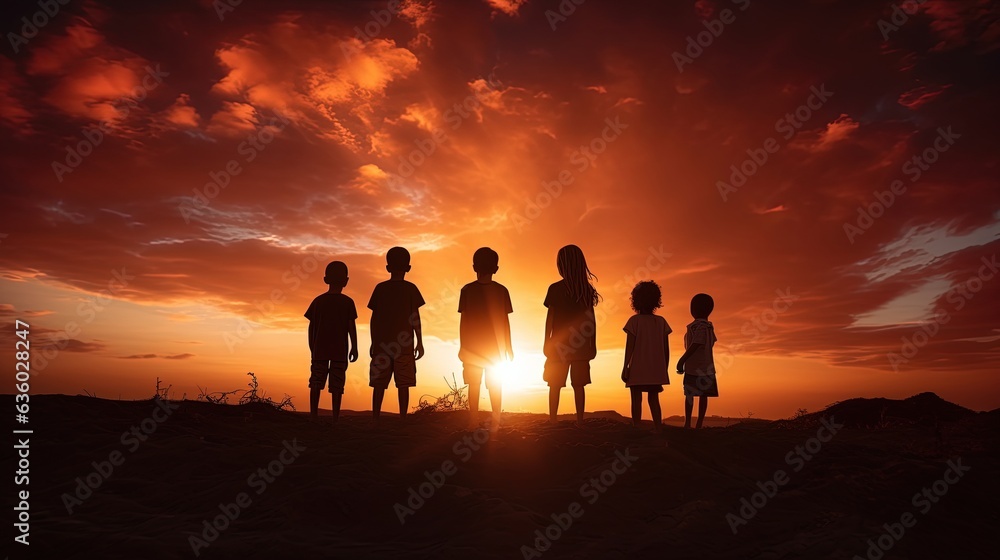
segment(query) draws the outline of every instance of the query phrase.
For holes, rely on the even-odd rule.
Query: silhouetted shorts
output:
[[[502,378],[500,373],[491,368],[463,363],[463,380],[468,385],[477,387],[481,384],[485,371],[486,383],[487,390],[493,391],[502,388]]]
[[[397,357],[387,354],[376,354],[372,359],[370,369],[370,387],[386,389],[392,377],[395,376],[395,384],[397,388],[404,387],[412,387],[416,385],[416,376],[415,357],[412,350],[403,349]]]
[[[590,364],[589,360],[566,362],[561,361],[550,358],[546,358],[544,369],[543,379],[548,383],[549,387],[566,387],[567,377],[570,377],[573,387],[582,387],[591,383]]]
[[[318,360],[314,358],[311,362],[311,373],[309,381],[309,388],[322,390],[326,385],[328,377],[329,379],[329,392],[343,394],[346,380],[347,361]]]
[[[716,377],[714,374],[706,375],[700,375],[688,373],[684,375],[683,387],[685,396],[694,396],[719,397]]]

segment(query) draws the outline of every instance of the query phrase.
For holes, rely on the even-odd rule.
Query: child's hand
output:
[[[511,363],[514,359],[514,355],[513,351],[511,347],[508,347],[506,351],[506,357],[507,361],[511,361]]]
[[[352,347],[349,354],[349,361],[351,362],[355,362],[358,360],[359,354],[358,356],[358,351],[356,347]]]
[[[624,366],[622,371],[621,378],[623,382],[627,382],[630,376],[630,370],[629,366]]]
[[[419,360],[423,357],[425,353],[423,345],[421,340],[415,347],[415,360]]]
[[[685,372],[685,366],[683,362],[678,362],[677,367],[677,373],[683,375]]]

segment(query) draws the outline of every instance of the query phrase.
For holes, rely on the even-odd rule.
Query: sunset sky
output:
[[[708,413],[776,418],[857,396],[902,398],[928,390],[976,410],[1000,407],[1000,322],[998,140],[1000,9],[992,1],[927,0],[911,15],[887,2],[717,0],[644,2],[525,0],[408,0],[399,5],[383,2],[221,2],[70,2],[33,34],[22,29],[40,9],[35,1],[5,5],[0,112],[3,187],[0,196],[0,312],[7,369],[12,370],[15,319],[32,325],[32,392],[148,399],[159,376],[175,395],[241,388],[253,370],[270,395],[290,394],[306,410],[309,355],[303,311],[324,289],[322,267],[335,258],[351,267],[346,293],[357,303],[362,360],[349,366],[344,408],[369,410],[367,301],[375,284],[385,279],[385,250],[399,244],[412,252],[411,280],[422,290],[426,350],[413,396],[442,394],[453,371],[459,379],[457,295],[475,277],[470,264],[476,247],[490,246],[500,254],[499,281],[510,289],[516,370],[506,381],[505,410],[544,412],[546,389],[540,374],[545,290],[557,278],[556,251],[570,242],[581,246],[599,280],[598,350],[587,409],[628,411],[628,393],[619,379],[630,288],[637,280],[654,279],[662,285],[673,363],[680,354],[691,295],[702,291],[714,296],[720,393]],[[682,413],[681,377],[662,396],[665,416]],[[567,391],[561,412],[573,410]]]

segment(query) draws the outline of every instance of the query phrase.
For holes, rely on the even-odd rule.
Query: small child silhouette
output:
[[[370,331],[372,341],[370,352],[372,359],[370,370],[370,385],[373,389],[372,408],[374,422],[378,425],[384,393],[393,375],[398,392],[400,418],[405,419],[408,408],[409,388],[416,385],[416,370],[415,361],[424,355],[419,308],[425,303],[417,287],[404,279],[406,273],[410,271],[410,254],[403,247],[393,247],[386,254],[386,269],[390,274],[390,279],[377,284],[367,305],[372,311]]]
[[[513,312],[508,290],[491,278],[498,270],[498,254],[486,246],[475,251],[473,258],[473,268],[477,275],[477,280],[464,286],[461,291],[458,310],[461,315],[460,328],[460,346],[459,357],[463,364],[463,380],[469,387],[470,427],[477,426],[478,405],[482,380],[485,373],[487,387],[490,397],[492,413],[491,431],[496,431],[499,427],[502,399],[502,382],[495,367],[502,361],[513,359],[513,354],[508,314]]]
[[[660,286],[652,281],[644,281],[636,284],[631,293],[631,305],[636,314],[629,318],[623,329],[627,334],[622,379],[631,392],[631,412],[633,425],[638,427],[641,419],[642,403],[642,393],[646,393],[655,431],[661,431],[662,418],[659,397],[664,385],[669,383],[669,352],[668,335],[673,331],[664,318],[654,313],[662,304],[662,296]]]
[[[684,340],[686,351],[678,360],[677,372],[685,375],[684,379],[685,409],[685,428],[690,428],[694,396],[699,396],[699,416],[695,428],[701,428],[707,411],[708,397],[718,397],[718,391],[713,354],[713,346],[717,340],[712,323],[707,320],[714,308],[714,300],[707,294],[699,293],[692,298],[690,308],[694,321],[688,325]]]
[[[596,322],[594,309],[600,297],[590,280],[597,278],[589,269],[582,250],[574,245],[567,245],[559,250],[557,257],[557,268],[562,280],[550,285],[543,304],[548,308],[543,349],[546,358],[543,377],[550,387],[549,398],[550,422],[556,422],[561,389],[566,385],[567,377],[571,376],[575,400],[578,425],[582,425],[585,406],[585,386],[591,382],[590,361],[596,357]]]
[[[345,385],[348,360],[354,363],[358,358],[356,322],[357,314],[354,301],[341,292],[349,281],[347,265],[340,261],[332,261],[326,268],[324,282],[329,285],[328,291],[316,297],[311,303],[304,316],[309,320],[308,339],[311,354],[310,397],[310,412],[312,417],[317,417],[320,395],[329,377],[329,389],[332,399],[332,412],[334,420],[338,420]]]

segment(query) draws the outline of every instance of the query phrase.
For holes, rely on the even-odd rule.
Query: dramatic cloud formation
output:
[[[720,355],[732,357],[725,381],[733,399],[762,399],[754,411],[794,412],[804,391],[817,400],[875,394],[906,395],[930,389],[970,406],[996,407],[997,324],[1000,193],[997,188],[998,9],[994,3],[929,0],[903,22],[893,21],[893,3],[799,3],[777,6],[745,0],[573,4],[535,0],[409,1],[400,4],[379,2],[241,3],[221,19],[209,2],[179,6],[70,5],[25,46],[0,56],[0,127],[4,127],[1,262],[5,298],[0,317],[9,338],[15,319],[30,320],[40,343],[57,349],[38,379],[46,391],[76,392],[82,375],[143,397],[155,375],[187,388],[206,378],[221,390],[252,369],[294,395],[303,395],[308,361],[302,312],[323,286],[321,269],[332,258],[348,262],[363,344],[367,344],[367,297],[384,276],[384,252],[401,244],[413,253],[413,279],[428,301],[423,322],[430,341],[422,378],[436,393],[443,376],[457,370],[457,290],[472,276],[471,252],[487,244],[501,254],[499,280],[512,290],[516,351],[534,368],[540,352],[545,287],[556,278],[555,253],[568,242],[583,247],[604,298],[594,390],[611,406],[624,408],[615,374],[632,283],[649,277],[661,283],[677,354],[691,296],[699,291],[714,295]],[[365,363],[352,367],[347,407],[365,408]],[[530,388],[541,372],[525,372],[523,408],[537,406]]]

